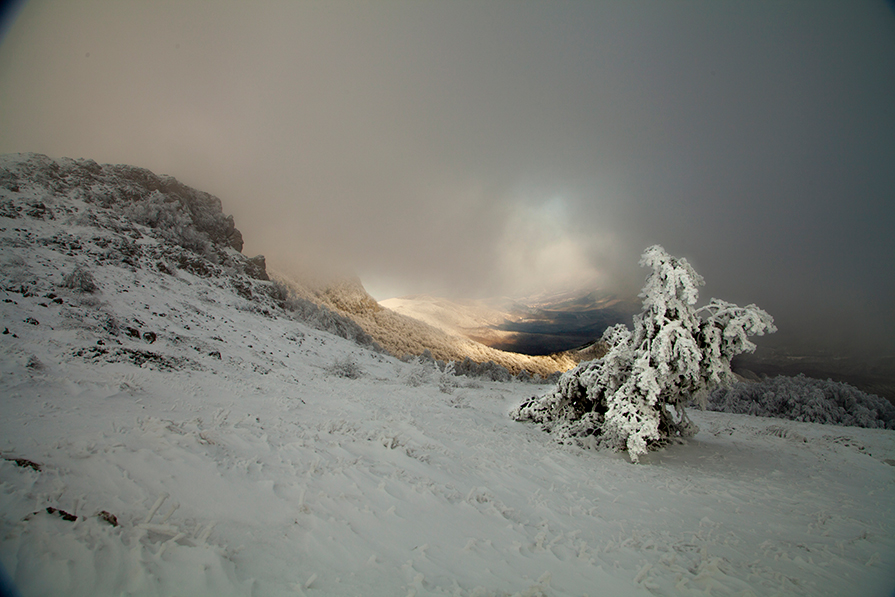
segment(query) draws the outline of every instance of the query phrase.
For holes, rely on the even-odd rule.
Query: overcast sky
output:
[[[0,153],[26,151],[147,167],[219,196],[246,238],[245,253],[266,255],[274,268],[321,263],[357,273],[376,298],[422,292],[451,296],[521,295],[578,283],[636,293],[647,274],[636,265],[641,251],[654,242],[691,261],[708,282],[703,296],[759,305],[775,316],[783,334],[818,334],[839,344],[895,343],[895,12],[884,0],[803,1],[423,2],[30,1],[8,22],[0,50]]]

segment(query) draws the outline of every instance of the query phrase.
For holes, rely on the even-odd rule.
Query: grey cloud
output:
[[[636,266],[640,252],[653,242],[690,259],[709,282],[703,295],[759,304],[777,317],[781,336],[834,339],[837,346],[874,344],[892,351],[895,196],[895,17],[883,2],[824,2],[306,3],[33,1],[26,4],[0,46],[0,151],[33,151],[149,167],[219,196],[245,234],[247,252],[264,253],[275,266],[316,263],[357,272],[378,292],[426,292],[472,296],[514,293],[565,283],[575,275],[623,292],[637,292],[645,273]]]

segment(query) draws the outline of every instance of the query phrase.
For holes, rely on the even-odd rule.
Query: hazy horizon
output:
[[[652,243],[689,260],[708,282],[700,297],[758,304],[776,318],[781,338],[809,345],[895,352],[895,97],[895,12],[884,0],[844,2],[398,2],[146,2],[33,0],[21,4],[0,28],[0,153],[28,152],[142,166],[218,196],[244,235],[246,254],[264,254],[274,269],[314,265],[357,274],[377,300],[414,293],[456,297],[519,296],[585,282],[624,295],[637,294],[647,272],[636,265],[642,251]]]

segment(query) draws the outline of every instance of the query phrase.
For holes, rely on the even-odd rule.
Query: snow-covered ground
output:
[[[73,219],[40,216],[0,217],[0,264],[4,289],[0,295],[0,563],[24,595],[626,595],[891,595],[895,580],[895,432],[814,424],[710,412],[692,413],[701,430],[693,441],[648,454],[633,466],[626,455],[559,445],[537,427],[511,421],[507,413],[523,399],[549,388],[520,383],[495,383],[443,375],[428,364],[406,363],[316,330],[261,301],[244,298],[225,279],[151,267],[141,256],[128,265],[89,257],[114,240],[111,231],[79,223],[78,212],[94,208],[66,202]],[[78,263],[91,271],[100,290],[93,294],[59,286]],[[145,256],[159,241],[140,227]]]

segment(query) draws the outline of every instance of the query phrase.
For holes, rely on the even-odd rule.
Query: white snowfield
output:
[[[626,455],[559,445],[537,427],[512,421],[507,413],[525,398],[549,388],[519,383],[494,383],[443,375],[428,364],[408,363],[357,346],[241,297],[217,278],[84,261],[84,252],[41,241],[59,234],[63,221],[23,217],[1,219],[0,382],[0,563],[23,595],[293,596],[298,595],[557,595],[892,595],[895,578],[895,432],[831,426],[708,412],[691,413],[701,430],[691,442],[647,454],[634,466]],[[88,266],[100,291],[90,293],[59,287],[63,276],[78,264]],[[96,228],[68,223],[64,232],[83,249],[103,240]],[[30,291],[12,292],[16,279]],[[147,233],[139,243],[158,243]]]

